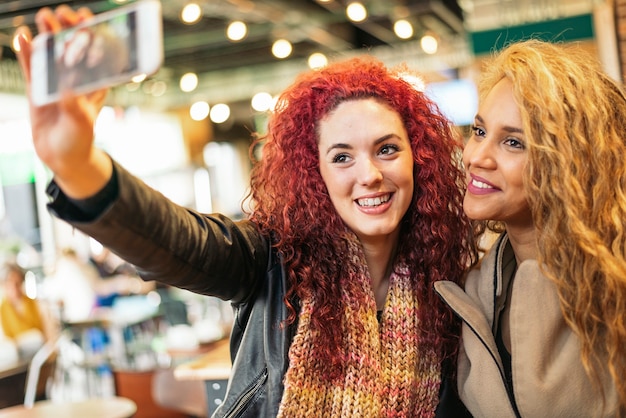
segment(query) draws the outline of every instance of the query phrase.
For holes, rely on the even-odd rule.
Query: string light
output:
[[[269,93],[265,92],[260,92],[255,94],[251,100],[251,105],[254,110],[258,112],[264,112],[270,109],[272,102],[273,98]]]
[[[196,88],[198,84],[198,76],[194,73],[190,72],[183,75],[180,80],[180,89],[184,92],[190,92],[196,89]]]
[[[147,75],[145,74],[140,74],[133,77],[132,77],[131,81],[134,83],[140,83],[146,79],[147,77]]]
[[[436,53],[438,49],[438,42],[436,38],[434,36],[430,35],[425,35],[420,39],[420,44],[424,52],[431,55]]]
[[[284,39],[277,39],[272,46],[272,53],[276,58],[283,59],[291,55],[293,48],[290,42]]]
[[[181,20],[187,24],[191,24],[195,23],[201,19],[202,15],[202,10],[198,4],[194,3],[189,3],[185,5],[181,12]]]
[[[226,34],[229,40],[234,41],[239,41],[243,39],[247,36],[247,26],[244,22],[240,21],[233,21],[228,25],[227,29]]]
[[[412,37],[414,33],[413,27],[411,23],[404,19],[398,19],[394,24],[393,28],[394,32],[398,38],[403,39],[408,39]]]
[[[349,19],[355,22],[360,22],[364,21],[367,17],[367,11],[364,5],[359,2],[352,2],[347,6],[346,10],[346,14]]]
[[[308,60],[308,64],[309,68],[314,69],[319,69],[324,67],[328,65],[328,60],[326,56],[324,54],[320,53],[314,53],[309,56]]]
[[[213,106],[210,110],[210,117],[211,121],[218,124],[227,121],[230,116],[230,107],[225,104],[221,103]]]
[[[190,116],[193,120],[198,121],[203,120],[207,118],[210,112],[210,108],[209,104],[205,101],[199,101],[192,104],[190,108]]]

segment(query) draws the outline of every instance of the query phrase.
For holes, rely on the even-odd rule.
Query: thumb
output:
[[[26,82],[29,86],[31,79],[30,69],[31,55],[31,45],[32,37],[29,29],[25,26],[20,26],[16,31],[14,36],[17,40],[18,45],[19,49],[16,53],[21,70]]]

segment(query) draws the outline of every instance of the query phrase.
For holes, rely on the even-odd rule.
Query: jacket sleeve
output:
[[[117,189],[108,203],[94,216],[87,215],[52,182],[47,191],[53,199],[48,205],[50,212],[96,240],[136,267],[139,274],[144,280],[154,280],[202,294],[215,296],[238,303],[244,301],[248,295],[253,294],[256,287],[265,275],[269,256],[267,243],[254,224],[246,220],[236,222],[223,215],[205,215],[177,205],[114,162],[114,177],[117,184]]]

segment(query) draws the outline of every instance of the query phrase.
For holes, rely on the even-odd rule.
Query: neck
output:
[[[24,305],[22,299],[22,295],[16,295],[15,297],[9,298],[7,299],[10,304],[12,305],[15,310],[20,311],[21,311]]]
[[[536,229],[532,226],[517,227],[507,224],[506,228],[516,259],[518,266],[524,261],[530,259],[537,259],[538,253],[538,248],[536,240]]]
[[[389,279],[393,265],[393,261],[397,247],[397,234],[391,234],[394,236],[386,237],[384,240],[376,242],[361,242],[363,246],[364,255],[371,280],[372,287],[375,297],[378,311],[383,308],[386,300],[389,284]]]

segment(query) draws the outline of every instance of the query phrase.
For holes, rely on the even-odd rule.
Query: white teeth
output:
[[[389,195],[386,195],[381,197],[371,198],[358,199],[357,202],[360,206],[366,207],[373,206],[377,206],[388,201],[390,197]]]
[[[483,182],[478,181],[474,179],[472,180],[472,184],[476,187],[485,189],[489,188],[493,188],[491,186]]]

